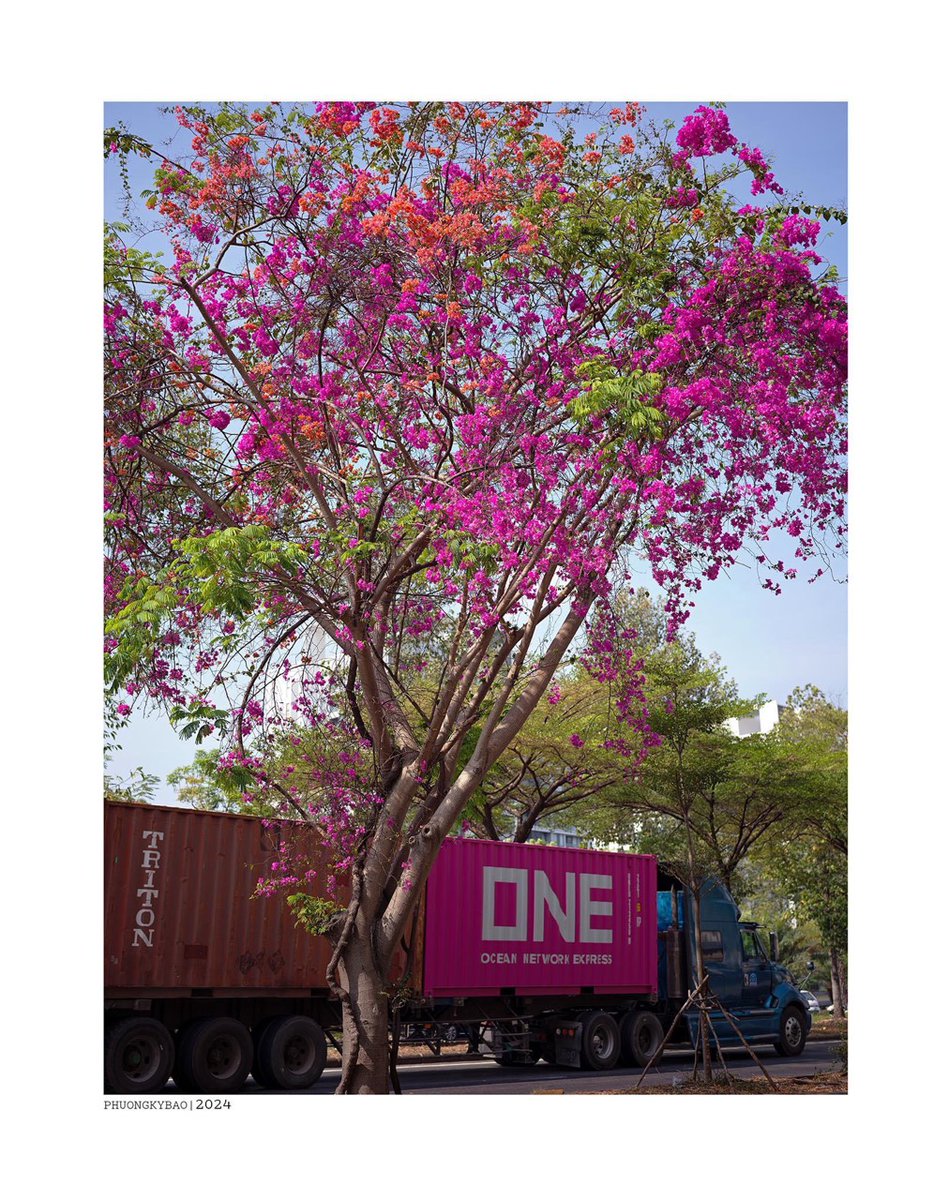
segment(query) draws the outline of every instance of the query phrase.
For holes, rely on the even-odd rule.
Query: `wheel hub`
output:
[[[208,1049],[207,1060],[208,1068],[216,1078],[226,1077],[233,1071],[235,1060],[240,1054],[231,1038],[217,1038]]]
[[[126,1047],[122,1054],[122,1069],[129,1078],[138,1081],[147,1079],[154,1069],[154,1061],[150,1044],[136,1039]]]

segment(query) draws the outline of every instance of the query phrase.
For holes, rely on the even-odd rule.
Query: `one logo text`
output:
[[[570,943],[612,943],[612,928],[593,925],[594,918],[613,918],[612,899],[593,899],[593,892],[612,892],[614,879],[608,875],[566,872],[563,897],[558,896],[544,870],[488,866],[483,869],[482,936],[483,941],[527,942],[531,930],[533,942],[544,942],[547,917],[552,919],[563,941]],[[514,887],[513,924],[499,924],[497,918],[497,896],[499,887]]]

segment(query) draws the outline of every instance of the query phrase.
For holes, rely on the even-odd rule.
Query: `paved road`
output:
[[[541,1065],[529,1068],[502,1067],[493,1061],[475,1057],[455,1060],[428,1060],[400,1065],[399,1076],[403,1094],[420,1095],[505,1095],[528,1094],[549,1088],[569,1093],[630,1089],[635,1086],[641,1071],[621,1068],[608,1072],[588,1072]],[[767,1071],[774,1077],[810,1075],[834,1069],[836,1042],[819,1041],[808,1044],[799,1058],[780,1058],[768,1047],[756,1051]],[[691,1073],[693,1057],[690,1051],[667,1052],[658,1071],[652,1071],[642,1087],[669,1085],[676,1075],[686,1077]],[[760,1072],[748,1052],[743,1050],[725,1050],[730,1070],[741,1078],[760,1077]],[[327,1068],[318,1084],[304,1094],[331,1094],[336,1088],[340,1068]],[[250,1078],[241,1095],[266,1093]],[[169,1083],[167,1091],[174,1091],[174,1085]]]

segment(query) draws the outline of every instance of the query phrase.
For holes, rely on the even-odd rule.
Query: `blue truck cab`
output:
[[[728,1011],[746,1042],[752,1045],[770,1044],[782,1055],[800,1055],[811,1029],[811,1016],[805,999],[794,985],[786,967],[777,962],[776,937],[765,938],[755,921],[741,919],[741,911],[724,885],[714,880],[703,883],[701,898],[702,957],[711,992]],[[711,1017],[716,1037],[722,1045],[740,1045],[741,1039],[726,1016],[715,1009]],[[695,905],[684,904],[686,956],[691,960],[695,954]],[[694,1045],[698,1030],[698,1015],[689,1015],[690,1037]]]
[[[740,909],[723,883],[710,879],[702,886],[700,927],[703,965],[714,997],[729,1011],[731,1022],[718,1009],[712,1011],[713,1032],[722,1046],[740,1046],[742,1038],[751,1045],[771,1044],[779,1054],[793,1056],[802,1053],[812,1024],[807,1002],[795,986],[786,967],[777,962],[776,938],[766,939],[756,922],[742,920]],[[686,966],[685,981],[696,979],[696,932],[693,900],[680,891],[670,904],[660,904],[660,927],[666,914],[668,930],[681,929],[683,962]],[[690,1040],[694,1045],[698,1036],[698,1014],[690,1010],[686,1017]],[[672,997],[667,976],[666,991],[671,1001]]]

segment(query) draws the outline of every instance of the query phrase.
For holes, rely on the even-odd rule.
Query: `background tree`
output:
[[[639,767],[635,780],[585,827],[604,840],[615,840],[658,855],[696,898],[707,877],[719,878],[739,902],[749,883],[749,865],[768,858],[795,905],[787,905],[777,928],[790,948],[799,947],[798,923],[811,918],[829,946],[834,974],[839,919],[846,914],[846,896],[834,895],[826,842],[818,854],[813,849],[816,822],[833,820],[825,807],[834,767],[829,766],[828,741],[839,746],[839,723],[813,703],[788,712],[788,728],[741,738],[726,728],[726,721],[749,714],[761,701],[741,701],[719,662],[703,658],[692,641],[686,640],[656,650],[647,661],[651,727],[663,739]],[[696,985],[702,977],[701,929],[695,928]],[[711,1064],[703,1046],[707,1074]],[[789,704],[802,699],[797,692]]]
[[[702,836],[703,829],[711,833],[715,822],[702,820],[701,809],[711,818],[715,792],[727,755],[727,734],[722,727],[728,718],[744,715],[749,710],[718,665],[701,657],[692,643],[677,642],[669,645],[650,662],[650,681],[653,692],[652,724],[662,743],[646,761],[635,793],[643,810],[677,823],[684,849],[681,857],[667,859],[667,870],[676,875],[692,897],[692,939],[693,987],[700,989],[699,1034],[705,1080],[711,1081],[712,1057],[710,1052],[701,915],[701,892],[708,879],[716,874],[717,839]]]
[[[578,802],[599,795],[623,779],[626,772],[613,755],[588,741],[591,723],[595,720],[593,705],[603,708],[604,694],[588,679],[573,674],[558,678],[545,703],[536,707],[515,739],[488,773],[465,812],[476,834],[495,840],[506,838],[518,843],[529,840],[538,822],[556,820],[557,815],[573,808]],[[583,727],[586,738],[577,730]]]
[[[204,750],[198,749],[191,764],[177,767],[167,775],[167,782],[176,789],[176,800],[200,810],[238,812],[258,811],[249,797],[248,788],[253,786],[254,776],[245,769],[234,767],[222,769],[219,750]],[[273,806],[262,809],[262,815],[274,815]]]
[[[816,992],[822,989],[831,990],[830,956],[828,946],[817,923],[805,915],[794,899],[786,882],[768,869],[767,859],[753,854],[743,865],[739,872],[741,909],[768,930],[777,932],[781,962],[789,968],[797,984]]]
[[[108,239],[106,313],[107,645],[109,686],[163,705],[181,726],[229,739],[222,761],[253,773],[257,788],[317,825],[352,877],[352,901],[325,929],[335,945],[328,976],[344,1010],[343,1092],[387,1089],[387,981],[390,964],[442,841],[545,693],[572,643],[622,576],[624,553],[640,554],[667,591],[673,621],[685,616],[691,592],[776,527],[798,541],[803,560],[842,537],[846,306],[813,252],[820,223],[780,209],[737,203],[728,188],[743,173],[756,196],[781,193],[760,152],[736,140],[724,111],[704,107],[687,119],[674,142],[641,126],[636,105],[614,110],[608,128],[587,134],[536,104],[384,106],[326,102],[307,110],[227,105],[176,109],[195,156],[175,163],[156,152],[155,188],[146,203],[168,248],[160,269],[139,258],[114,229]],[[284,719],[269,715],[265,694],[316,629],[334,650],[326,665],[313,664],[295,708],[324,746],[307,781],[266,772],[266,745]],[[410,685],[428,669],[425,641],[439,646],[437,683],[420,706]],[[142,150],[110,130],[106,154]],[[588,652],[612,671],[609,637]],[[794,569],[765,561],[769,587]],[[632,694],[618,699],[624,722],[637,720]]]
[[[805,758],[810,768],[810,790],[799,819],[768,851],[764,862],[795,902],[795,912],[815,923],[829,952],[832,1000],[838,1014],[847,1007],[848,871],[848,712],[828,700],[819,689],[811,685],[791,693],[780,727],[781,741]]]
[[[781,815],[780,805],[762,785],[761,770],[724,722],[751,713],[759,700],[743,700],[718,660],[704,657],[690,637],[654,649],[645,665],[651,729],[661,741],[637,769],[629,785],[586,818],[583,828],[607,841],[630,842],[671,862],[689,858],[689,844],[710,871],[730,887],[736,867],[754,843]]]
[[[788,699],[780,724],[770,734],[735,738],[717,724],[727,692],[714,685],[710,693],[696,690],[697,707],[643,764],[637,784],[624,792],[620,801],[588,816],[581,826],[588,835],[627,844],[671,862],[688,861],[690,837],[701,849],[697,860],[724,882],[739,902],[747,896],[756,912],[782,915],[776,926],[785,944],[803,961],[820,956],[815,932],[829,959],[828,980],[835,1005],[846,1005],[847,874],[847,714],[812,687],[797,689]],[[685,666],[677,679],[677,696],[694,679]],[[658,732],[669,733],[659,715],[651,722]],[[701,715],[704,699],[710,699],[708,724]],[[680,786],[690,798],[687,806],[678,800]],[[774,905],[779,894],[784,905]]]
[[[527,841],[538,821],[553,819],[584,804],[608,807],[611,795],[620,798],[657,736],[650,730],[646,700],[646,656],[665,644],[669,624],[662,611],[643,588],[637,594],[621,588],[600,611],[587,632],[584,651],[558,672],[544,702],[538,706],[486,776],[466,812],[475,831],[493,840],[506,836],[517,842]]]

